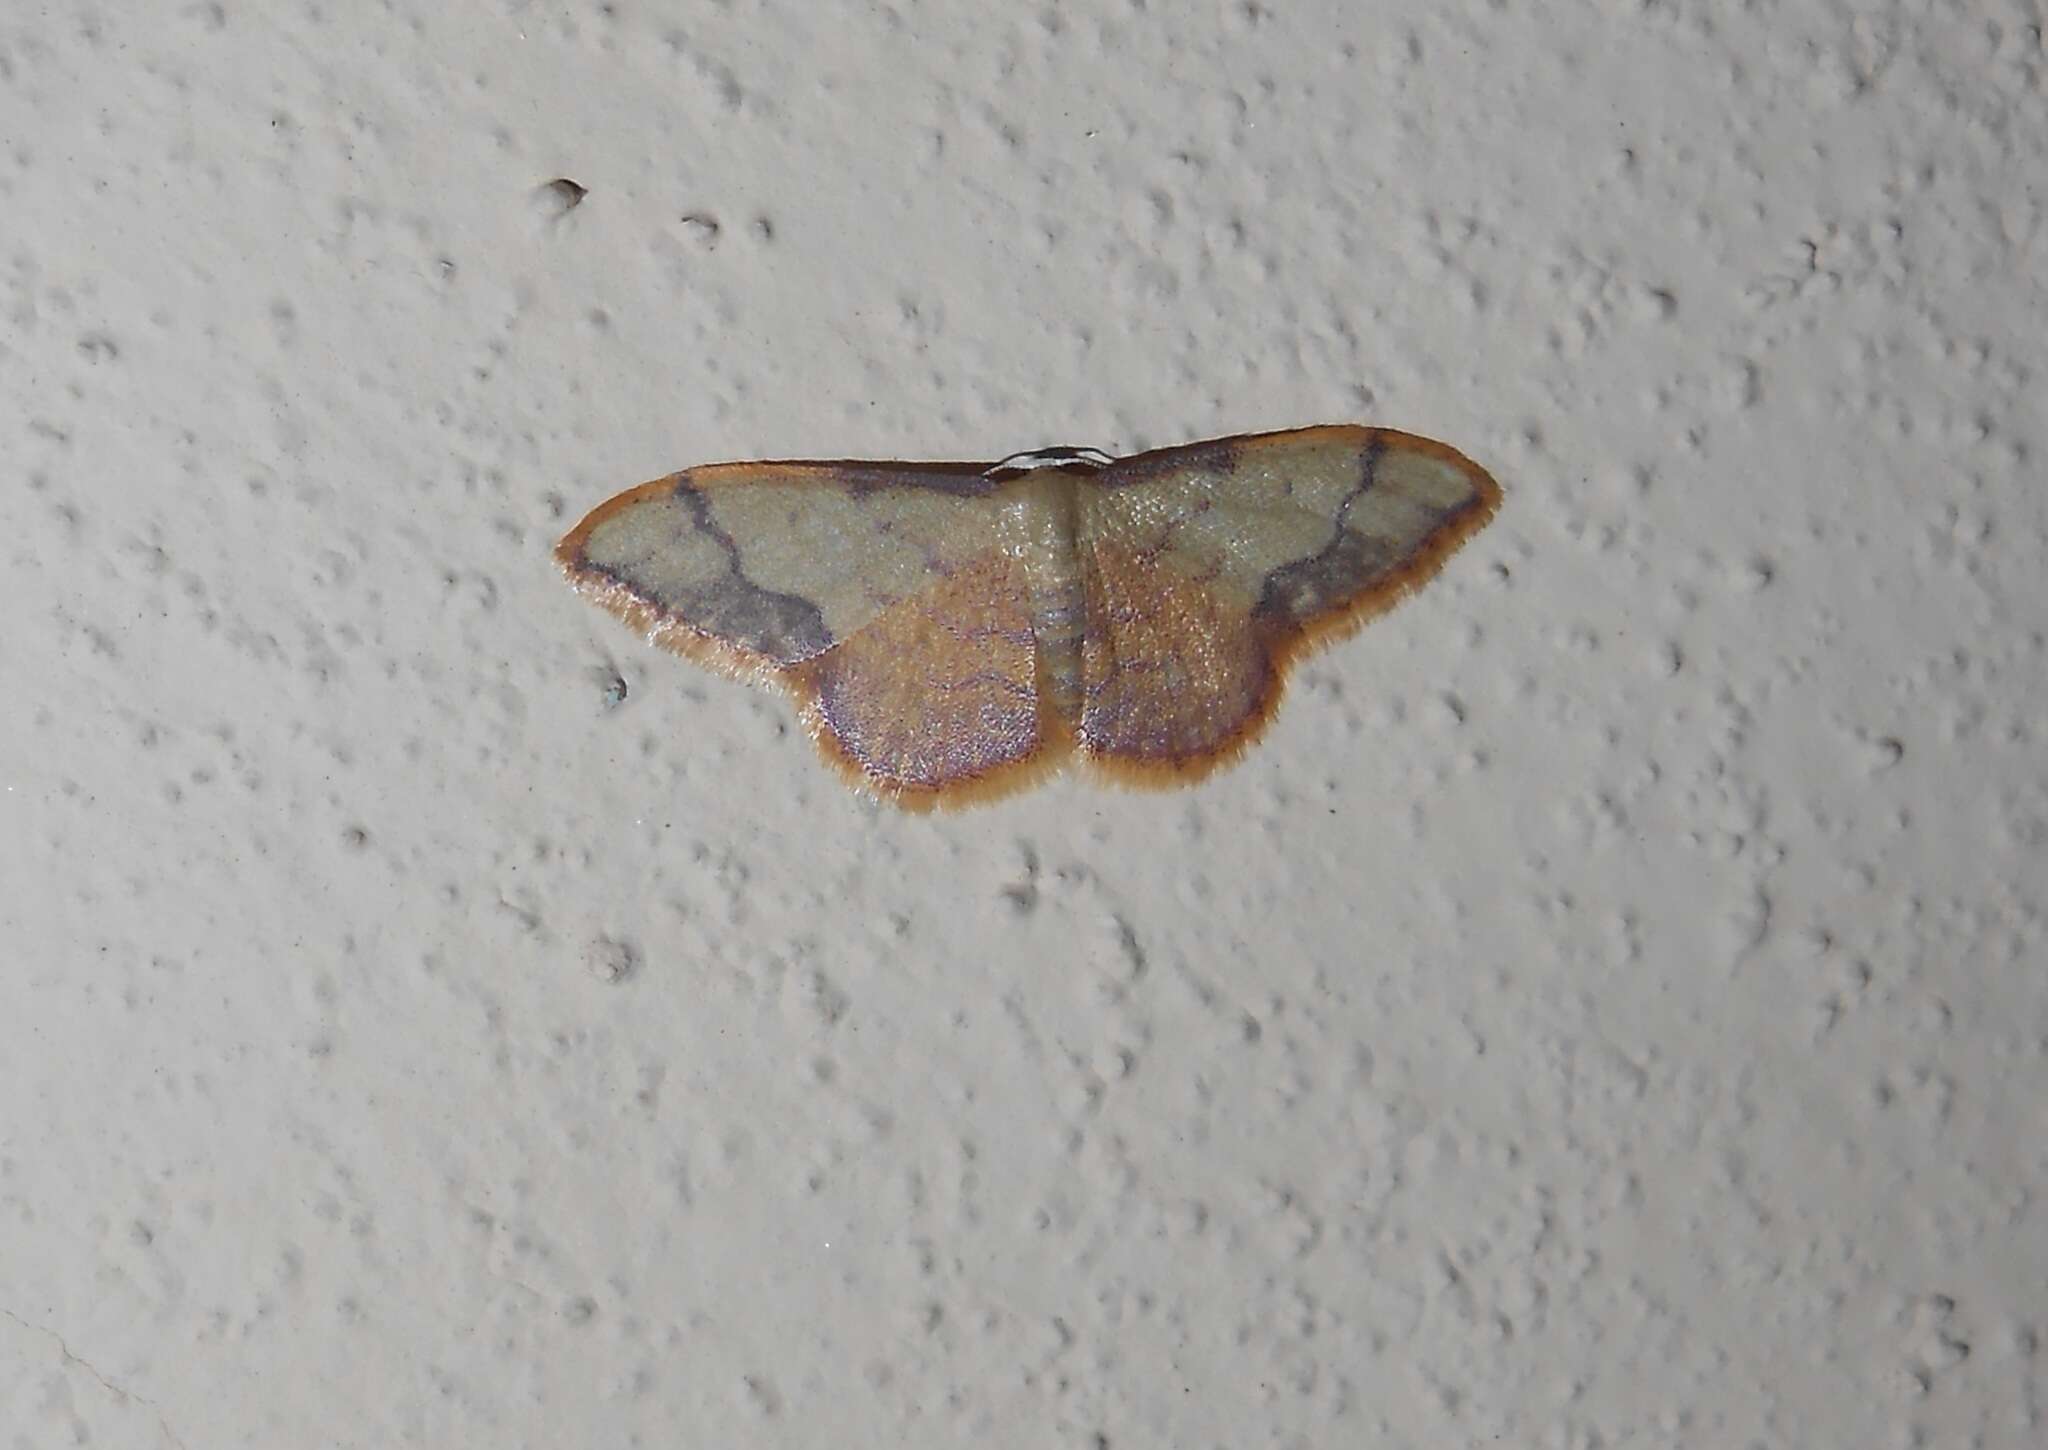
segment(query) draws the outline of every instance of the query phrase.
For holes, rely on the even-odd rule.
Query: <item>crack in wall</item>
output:
[[[46,1336],[55,1343],[65,1364],[77,1366],[93,1378],[101,1387],[121,1401],[138,1404],[153,1414],[162,1433],[179,1450],[186,1450],[184,1442],[169,1425],[162,1411],[154,1401],[112,1382],[90,1362],[73,1352],[62,1334],[55,1330],[28,1320],[4,1308],[0,1308],[0,1315],[23,1328]]]

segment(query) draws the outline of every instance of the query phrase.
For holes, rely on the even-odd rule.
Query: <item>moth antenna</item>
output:
[[[988,466],[983,472],[984,477],[994,477],[1004,473],[1077,465],[1100,469],[1116,462],[1116,457],[1098,448],[1070,446],[1021,451],[1008,456]]]

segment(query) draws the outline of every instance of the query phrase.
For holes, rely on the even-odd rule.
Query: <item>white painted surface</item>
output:
[[[15,5],[0,18],[0,1273],[0,1445],[235,1446],[2028,1446],[2041,1444],[2048,1237],[2048,971],[2044,971],[2044,54],[2030,5],[942,4],[252,5]],[[1055,443],[1130,449],[1245,429],[1356,419],[1440,436],[1490,465],[1510,492],[1503,515],[1422,598],[1304,671],[1267,745],[1205,790],[1110,797],[1067,783],[961,818],[901,819],[841,793],[775,700],[646,652],[552,577],[551,539],[604,494],[687,463],[753,456],[993,457]]]

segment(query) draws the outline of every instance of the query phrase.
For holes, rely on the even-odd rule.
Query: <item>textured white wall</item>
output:
[[[2034,4],[1045,3],[218,4],[8,6],[0,30],[0,1445],[232,1446],[2031,1446],[2043,1442],[2048,1164],[2043,612],[2048,66]],[[1182,796],[1106,795],[1066,782],[976,815],[905,819],[842,792],[773,699],[652,654],[558,583],[545,552],[565,523],[611,490],[689,463],[748,456],[988,457],[1059,442],[1126,450],[1220,433],[1350,419],[1444,437],[1498,473],[1508,506],[1425,596],[1305,669],[1268,742],[1235,772]]]

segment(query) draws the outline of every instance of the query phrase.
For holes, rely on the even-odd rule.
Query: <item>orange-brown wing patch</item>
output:
[[[783,673],[823,755],[857,783],[908,809],[947,807],[999,796],[1028,784],[1056,766],[1068,743],[1042,704],[1025,571],[1013,555],[991,551],[933,581],[924,590],[887,608],[846,640]]]
[[[1076,743],[1089,758],[1168,780],[1199,777],[1218,763],[1266,694],[1268,666],[1251,618],[1251,600],[1166,564],[1160,552],[1144,550],[1125,537],[1098,537],[1083,544],[1081,567],[1087,590],[1087,618],[1081,646],[1082,698]]]

